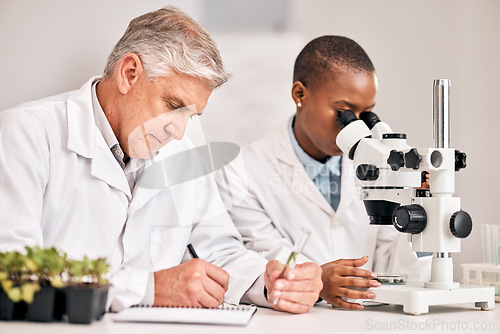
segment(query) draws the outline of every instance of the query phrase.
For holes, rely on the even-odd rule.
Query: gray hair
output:
[[[200,25],[187,15],[173,6],[166,7],[140,16],[131,21],[125,33],[115,46],[108,59],[104,72],[104,77],[109,78],[116,67],[124,56],[128,53],[135,53],[141,60],[148,80],[152,80],[166,76],[174,71],[178,73],[208,81],[209,88],[214,89],[221,86],[228,80],[230,75],[225,71],[220,54],[215,43],[206,31]]]

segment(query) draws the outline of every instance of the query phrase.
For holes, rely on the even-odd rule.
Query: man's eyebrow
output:
[[[167,103],[172,103],[172,102],[178,105],[180,109],[181,108],[185,108],[186,107],[186,103],[182,100],[181,99],[174,96],[169,96],[161,95],[161,98]],[[202,116],[203,112],[204,111],[197,113],[198,116]]]
[[[184,101],[176,97],[172,96],[168,96],[162,95],[161,98],[166,102],[173,102],[179,106],[181,108],[186,107],[186,105]]]

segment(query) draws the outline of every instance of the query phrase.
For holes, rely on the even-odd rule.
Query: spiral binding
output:
[[[251,308],[248,306],[226,306],[212,307],[190,306],[184,306],[162,305],[140,304],[136,304],[131,306],[131,308],[173,308],[194,309],[213,309],[217,310],[238,311],[246,311]]]

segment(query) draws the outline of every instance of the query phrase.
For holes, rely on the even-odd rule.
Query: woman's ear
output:
[[[303,107],[306,95],[306,89],[304,85],[299,81],[295,81],[292,86],[292,91],[291,89],[292,97],[292,98],[297,107],[297,109],[299,109]]]
[[[140,59],[136,54],[132,53],[128,53],[123,57],[118,65],[117,71],[117,84],[119,91],[123,94],[127,94],[131,89],[138,79],[143,73],[144,71],[142,63]]]

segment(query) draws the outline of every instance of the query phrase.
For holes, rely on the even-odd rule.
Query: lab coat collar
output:
[[[288,125],[292,118],[289,118],[286,123],[281,126],[277,132],[275,132],[273,140],[273,148],[274,154],[278,160],[290,166],[296,166],[297,164],[302,165],[299,159],[295,153],[292,145],[291,140],[288,134]]]
[[[275,134],[273,145],[274,154],[282,164],[277,166],[280,170],[280,173],[286,182],[292,187],[294,191],[303,195],[308,200],[317,205],[329,215],[334,215],[335,211],[316,187],[314,183],[310,178],[295,152],[292,145],[289,133],[288,126],[290,120],[288,120]]]
[[[68,149],[86,158],[91,159],[91,174],[95,177],[105,182],[109,185],[121,191],[131,198],[131,191],[124,173],[106,144],[105,140],[100,134],[95,122],[92,106],[91,86],[94,81],[100,79],[100,77],[93,77],[77,91],[76,91],[68,98],[67,105],[68,137],[68,141],[67,145]]]
[[[68,136],[68,149],[86,158],[92,158],[94,154],[95,142],[98,129],[97,129],[93,115],[91,95],[91,85],[98,77],[93,77],[78,90],[73,92],[68,99],[67,104]]]
[[[354,183],[354,174],[352,161],[345,154],[342,158],[342,163],[340,167],[342,170],[341,199],[336,212],[321,194],[307,173],[294,151],[289,134],[288,129],[290,118],[275,134],[272,141],[274,154],[278,161],[282,163],[281,169],[281,173],[288,183],[292,186],[294,190],[300,193],[309,200],[319,206],[322,210],[331,215],[335,215],[338,219],[347,212],[351,203],[356,194],[356,189]]]

